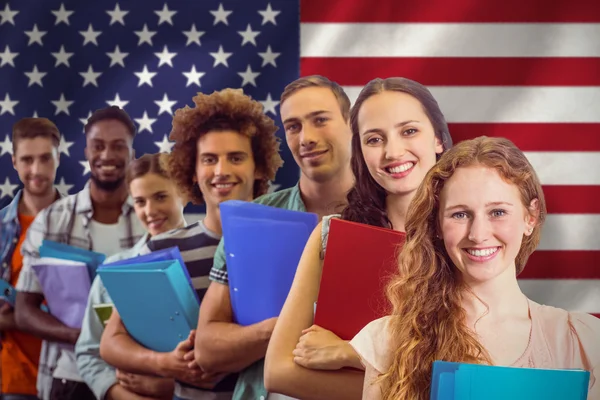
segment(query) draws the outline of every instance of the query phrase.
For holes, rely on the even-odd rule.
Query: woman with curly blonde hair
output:
[[[406,400],[428,400],[430,395],[432,364],[435,360],[531,368],[580,368],[591,371],[589,399],[597,399],[600,394],[600,384],[596,381],[600,374],[600,320],[590,315],[541,305],[527,298],[519,288],[517,277],[539,243],[541,230],[546,214],[546,206],[541,185],[535,172],[523,153],[507,139],[482,137],[459,143],[449,150],[427,174],[409,207],[406,225],[406,241],[400,254],[398,275],[388,286],[388,297],[393,307],[392,315],[371,322],[351,342],[366,369],[363,399]]]

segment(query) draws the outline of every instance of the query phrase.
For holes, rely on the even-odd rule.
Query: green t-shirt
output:
[[[240,372],[233,396],[233,400],[266,400],[268,393],[264,386],[264,359],[261,359],[244,370]],[[289,210],[306,212],[306,208],[301,196],[298,183],[295,186],[272,193],[261,196],[252,202],[256,203]],[[221,284],[228,285],[228,277],[223,242],[222,238],[214,255],[213,266],[210,273],[210,279]]]

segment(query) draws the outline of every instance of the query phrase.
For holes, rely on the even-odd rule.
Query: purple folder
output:
[[[51,314],[67,326],[74,328],[80,329],[87,304],[88,296],[91,286],[87,265],[85,263],[49,258],[41,258],[37,263],[32,266],[36,273],[41,286]]]

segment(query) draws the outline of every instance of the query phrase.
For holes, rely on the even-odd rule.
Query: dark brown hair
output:
[[[17,146],[18,142],[23,139],[32,139],[38,137],[44,137],[52,140],[54,146],[58,147],[60,143],[60,133],[57,127],[53,122],[46,118],[36,118],[30,117],[21,119],[14,124],[12,130],[12,135],[13,155],[16,154]]]
[[[254,182],[254,198],[267,193],[269,186],[269,181],[274,179],[278,169],[283,165],[283,161],[279,153],[280,141],[275,134],[278,129],[273,120],[264,114],[262,104],[245,95],[241,89],[226,89],[208,94],[199,93],[192,99],[195,104],[193,108],[186,106],[176,111],[173,119],[170,140],[175,141],[168,164],[170,175],[184,195],[194,204],[203,204],[203,198],[202,193],[194,182],[197,157],[197,140],[209,131],[233,130],[250,138],[256,170],[260,172],[262,177]]]
[[[443,241],[438,238],[440,194],[445,184],[459,167],[482,166],[495,170],[503,180],[516,186],[519,192],[522,204],[530,215],[537,217],[536,224],[531,234],[523,236],[521,246],[515,261],[517,276],[523,269],[528,259],[539,243],[542,228],[546,215],[546,205],[541,184],[533,168],[523,153],[509,139],[480,137],[475,139],[463,141],[445,153],[425,177],[408,209],[406,228],[406,241],[398,257],[399,265],[397,274],[387,287],[387,296],[393,308],[389,324],[391,367],[379,379],[382,385],[382,400],[429,400],[432,364],[436,360],[454,362],[492,364],[491,360],[484,347],[466,324],[466,314],[462,306],[463,295],[469,290],[458,276],[455,266],[446,251]],[[536,198],[538,206],[530,207]]]
[[[310,76],[302,77],[292,82],[286,86],[280,98],[280,105],[295,93],[302,89],[312,87],[320,87],[329,88],[333,93],[339,103],[341,112],[343,118],[347,123],[350,112],[350,101],[347,95],[341,86],[337,83],[332,81],[325,77],[318,75],[312,75]]]
[[[369,82],[361,91],[351,110],[350,120],[352,132],[352,146],[351,167],[356,180],[355,186],[351,189],[347,196],[348,205],[342,213],[342,219],[387,228],[393,228],[386,211],[386,201],[387,191],[377,183],[371,175],[365,162],[361,148],[358,121],[358,115],[362,104],[372,96],[387,91],[394,91],[406,93],[417,99],[421,104],[434,129],[435,135],[442,142],[444,151],[448,150],[452,145],[452,141],[447,124],[437,102],[426,87],[417,82],[404,78],[393,77],[385,79],[377,78]]]
[[[128,114],[122,109],[116,106],[108,107],[96,110],[90,117],[87,122],[84,128],[85,135],[87,135],[89,131],[95,123],[106,120],[116,120],[124,124],[133,138],[136,134],[136,128],[134,123]]]

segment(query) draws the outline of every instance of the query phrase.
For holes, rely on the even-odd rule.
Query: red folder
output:
[[[383,228],[333,218],[331,222],[315,315],[315,324],[331,331],[344,340],[350,340],[364,327],[370,322],[387,314],[388,304],[385,294],[385,287],[391,277],[398,270],[397,255],[405,240],[405,233]]]

